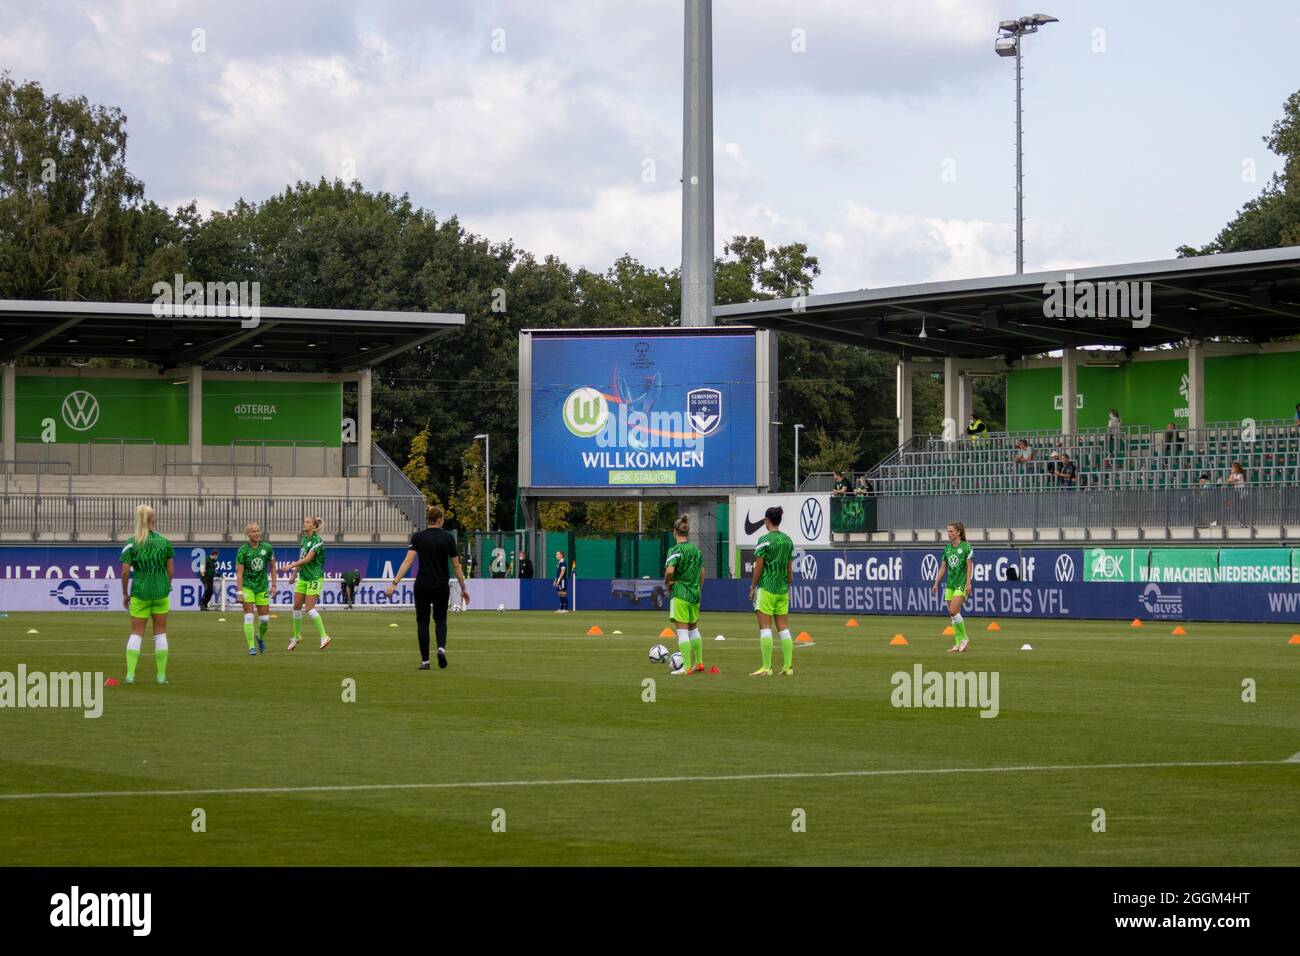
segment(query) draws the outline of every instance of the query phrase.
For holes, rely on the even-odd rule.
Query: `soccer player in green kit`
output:
[[[749,676],[772,676],[772,625],[774,620],[779,629],[783,658],[782,676],[793,676],[793,640],[788,627],[788,603],[794,548],[792,540],[778,529],[784,513],[781,507],[770,507],[765,512],[766,533],[760,538],[755,550],[755,565],[749,595],[755,609],[759,628],[762,666]]]
[[[324,579],[324,558],[325,548],[320,533],[322,522],[318,517],[308,516],[304,518],[299,558],[285,566],[286,571],[300,569],[294,587],[292,626],[292,639],[287,649],[293,651],[301,640],[302,618],[304,614],[315,623],[321,640],[320,649],[324,649],[332,642],[326,631],[325,624],[315,606],[323,591]]]
[[[973,578],[973,550],[966,540],[965,525],[959,521],[947,525],[948,544],[944,548],[942,557],[931,591],[937,593],[940,581],[946,572],[947,577],[944,594],[954,631],[954,643],[948,653],[966,652],[969,644],[964,619],[960,612],[963,604],[968,596]]]
[[[262,540],[260,527],[256,522],[246,525],[246,541],[240,548],[235,558],[236,588],[240,595],[244,610],[244,633],[250,657],[265,652],[265,637],[269,628],[271,596],[276,587],[276,570],[274,552],[270,544]],[[255,634],[254,617],[255,610],[257,615],[257,629]]]
[[[134,685],[136,669],[146,624],[152,618],[157,682],[167,685],[166,672],[168,653],[166,629],[174,567],[174,552],[170,542],[154,530],[156,518],[154,508],[141,504],[135,508],[133,537],[122,550],[120,574],[122,585],[123,603],[130,613],[132,626],[126,649],[127,667],[125,682]]]
[[[673,525],[675,543],[666,557],[665,584],[671,591],[670,619],[678,638],[678,644],[683,660],[683,668],[672,674],[688,674],[705,670],[702,660],[702,638],[698,627],[702,577],[702,557],[698,547],[689,541],[689,517],[682,514]]]

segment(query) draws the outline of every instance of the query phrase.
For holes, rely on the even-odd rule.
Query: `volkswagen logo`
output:
[[[70,393],[63,401],[61,408],[61,414],[64,421],[71,429],[78,431],[84,431],[93,427],[99,419],[100,410],[97,400],[92,394],[84,390],[77,390]]]
[[[807,552],[798,552],[796,555],[795,565],[801,577],[808,580],[815,579],[817,575],[817,564],[814,554]]]
[[[800,527],[806,541],[815,542],[820,536],[824,518],[823,509],[817,498],[809,497],[804,502],[800,511]]]
[[[921,563],[921,573],[923,580],[932,581],[937,575],[939,568],[939,559],[933,554],[927,554],[923,556]]]
[[[1055,562],[1055,577],[1058,582],[1073,582],[1075,574],[1075,566],[1072,557],[1068,554],[1060,554]]]

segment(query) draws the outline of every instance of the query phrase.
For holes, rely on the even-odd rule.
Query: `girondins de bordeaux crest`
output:
[[[715,433],[720,428],[722,420],[722,394],[720,390],[711,388],[698,388],[687,392],[686,403],[687,420],[690,427],[699,437],[707,437]]]

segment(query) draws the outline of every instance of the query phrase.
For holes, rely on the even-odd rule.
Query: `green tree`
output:
[[[487,530],[486,517],[489,508],[495,505],[497,498],[495,480],[493,484],[491,504],[485,500],[485,479],[483,447],[478,441],[471,441],[462,451],[460,460],[461,470],[461,481],[450,497],[450,507],[456,515],[460,527],[467,532]]]
[[[567,501],[543,500],[538,503],[538,521],[541,528],[547,531],[564,531],[571,530],[570,517],[573,505]]]
[[[804,473],[839,471],[851,472],[859,469],[862,453],[862,433],[852,436],[834,435],[821,428],[816,428],[812,436],[817,450],[815,454],[801,457],[801,468]]]
[[[1263,141],[1283,162],[1282,169],[1273,175],[1258,197],[1248,201],[1237,214],[1209,244],[1199,248],[1188,245],[1181,246],[1177,251],[1181,257],[1272,248],[1300,244],[1300,90],[1289,96],[1283,105],[1283,116],[1276,121]]]

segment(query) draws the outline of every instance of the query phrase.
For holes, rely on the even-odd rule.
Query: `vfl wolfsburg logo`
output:
[[[93,427],[99,418],[100,410],[97,400],[92,394],[84,390],[77,390],[70,393],[63,401],[61,408],[61,414],[64,421],[69,427],[77,431],[84,431]]]
[[[602,431],[609,418],[609,409],[605,398],[597,389],[584,387],[575,390],[568,395],[563,406],[563,419],[568,430],[576,436],[582,438],[593,438]]]

